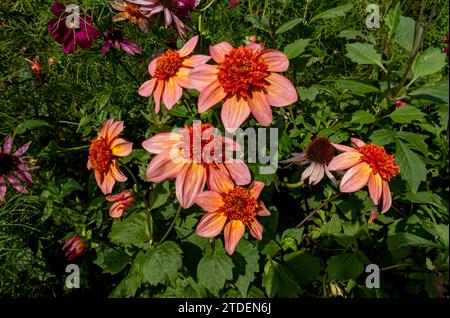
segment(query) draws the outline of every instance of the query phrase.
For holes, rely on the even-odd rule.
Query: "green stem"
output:
[[[180,215],[181,211],[181,205],[179,205],[178,210],[176,212],[175,216],[170,225],[168,229],[165,233],[161,239],[158,243],[159,246],[168,236],[172,230],[176,222]]]
[[[198,11],[202,12],[208,9],[216,0],[212,0],[208,5]]]
[[[299,228],[316,213],[321,209],[328,203],[339,197],[342,194],[340,193],[337,194],[324,201],[323,202],[320,206],[315,209],[300,222],[295,228]]]
[[[280,185],[287,188],[298,188],[304,185],[304,181],[302,180],[296,183],[291,183],[279,182]]]

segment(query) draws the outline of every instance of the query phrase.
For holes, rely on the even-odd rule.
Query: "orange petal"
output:
[[[329,163],[328,168],[330,171],[343,170],[352,167],[361,162],[361,153],[360,153],[356,151],[349,151],[338,155],[332,159],[333,160]]]
[[[217,65],[204,64],[197,67],[193,69],[189,74],[189,78],[190,82],[198,91],[202,91],[206,87],[217,79],[218,68]]]
[[[201,164],[191,163],[184,166],[183,168],[177,176],[175,185],[176,187],[176,196],[180,203],[183,208],[188,208],[193,205],[195,199],[198,194],[203,190],[206,183],[207,176],[205,167]]]
[[[148,67],[148,71],[151,76],[154,76],[154,74],[156,70],[156,66],[159,59],[159,57],[156,58],[149,63]]]
[[[102,184],[104,179],[104,175],[99,173],[98,171],[94,170],[94,174],[95,178],[97,184],[100,189],[102,188]]]
[[[159,113],[160,109],[161,96],[163,92],[165,84],[166,83],[162,80],[158,80],[155,88],[153,98],[154,96],[155,109],[155,113]]]
[[[227,162],[224,164],[228,171],[229,171],[230,175],[234,182],[238,185],[245,185],[251,182],[251,176],[250,171],[246,164],[243,161],[236,159],[233,162],[229,163]]]
[[[122,12],[118,13],[118,14],[114,16],[112,21],[114,22],[118,22],[123,21],[128,19],[128,15],[126,13]]]
[[[254,91],[251,98],[247,101],[251,111],[257,121],[263,126],[269,126],[272,121],[272,112],[269,103],[266,98],[265,94],[257,91]]]
[[[289,65],[289,61],[285,54],[277,50],[271,49],[266,49],[268,50],[264,50],[260,57],[265,61],[268,66],[267,71],[272,72],[284,72],[288,69]]]
[[[285,77],[274,72],[264,79],[270,84],[266,87],[267,93],[266,97],[269,104],[276,107],[281,107],[290,105],[298,101],[298,97],[297,92],[295,88],[291,82]]]
[[[112,154],[116,156],[123,157],[128,156],[132,151],[132,142],[129,142],[121,138],[117,138],[112,141],[110,148],[111,147]]]
[[[225,247],[228,254],[232,255],[240,239],[241,239],[245,232],[245,225],[239,220],[232,220],[226,224],[224,230]]]
[[[140,87],[138,91],[138,94],[144,97],[148,97],[152,95],[155,87],[156,85],[157,79],[155,78],[152,79],[147,81],[143,83]]]
[[[154,182],[159,183],[172,178],[175,178],[186,163],[186,161],[181,157],[175,157],[174,153],[172,155],[170,150],[164,150],[159,154],[152,159],[147,169],[146,174],[148,180]]]
[[[378,205],[379,204],[382,193],[383,187],[383,181],[381,176],[377,173],[378,174],[372,174],[370,175],[368,183],[369,193],[374,204],[374,205]]]
[[[355,192],[359,190],[367,184],[369,177],[372,172],[370,165],[365,162],[361,162],[348,170],[344,175],[341,181],[340,186],[340,192]]]
[[[123,182],[127,181],[127,177],[124,175],[120,169],[116,160],[113,160],[110,165],[109,168],[110,168],[110,172],[115,180],[119,182]]]
[[[246,101],[241,97],[237,98],[236,94],[226,99],[222,107],[221,111],[221,115],[222,121],[226,130],[233,133],[236,129],[240,127],[243,122],[247,119],[250,113],[250,109]]]
[[[124,207],[120,202],[116,202],[110,207],[109,212],[109,216],[113,218],[119,218],[123,215]]]
[[[217,236],[222,230],[228,218],[222,213],[206,213],[202,218],[197,226],[196,231],[197,235],[209,238]]]
[[[254,53],[262,51],[264,49],[264,45],[262,44],[251,42],[249,42],[246,46],[246,47],[251,49]]]
[[[258,201],[259,208],[256,213],[259,216],[270,216],[271,214],[270,212],[262,201]]]
[[[343,151],[341,152],[346,152],[353,151],[353,152],[357,151],[356,149],[348,146],[332,143],[330,144],[334,145],[332,146],[338,150]]]
[[[197,54],[198,55],[193,55],[187,58],[183,61],[182,66],[194,68],[207,62],[211,59],[211,57],[207,55],[203,55]]]
[[[147,140],[142,143],[143,148],[150,153],[154,154],[158,154],[165,150],[168,150],[176,148],[178,144],[182,143],[182,137],[180,134],[169,132],[164,133],[160,133]]]
[[[230,43],[226,42],[221,42],[217,44],[209,47],[209,51],[211,56],[214,60],[217,63],[221,63],[224,59],[226,54],[233,49],[232,45]]]
[[[170,77],[165,83],[165,84],[164,90],[162,94],[162,99],[164,103],[169,110],[172,109],[173,105],[181,98],[182,94],[182,88],[181,88],[173,77]]]
[[[251,192],[250,193],[254,199],[258,199],[260,194],[263,189],[265,185],[263,182],[257,181],[253,181],[249,188],[247,189]]]
[[[90,159],[89,159],[87,163],[87,169],[90,170],[91,170],[92,166],[92,163]]]
[[[218,80],[216,80],[204,88],[201,92],[199,96],[198,103],[198,112],[203,113],[226,97],[226,93],[223,88],[220,84]]]
[[[382,184],[383,198],[382,209],[381,213],[386,213],[390,208],[392,204],[392,198],[388,183],[386,180],[383,180]]]
[[[192,52],[195,48],[198,42],[199,37],[200,36],[196,35],[186,42],[184,46],[179,50],[178,51],[180,57],[184,57],[187,56],[192,53]]]
[[[110,127],[114,121],[111,119],[107,119],[109,120],[106,120],[101,129],[98,135],[101,137],[106,138],[107,136],[107,132]]]
[[[195,203],[201,207],[204,210],[208,212],[214,212],[218,210],[219,210],[219,208],[223,206],[224,202],[223,203],[222,197],[218,192],[212,191],[204,191],[197,195],[195,199]]]
[[[118,137],[119,134],[123,131],[124,127],[124,122],[122,121],[115,121],[117,122],[112,122],[111,124],[106,131],[106,136],[105,138],[108,145],[111,145],[111,142],[115,140],[114,139]]]
[[[250,233],[255,239],[260,240],[262,239],[263,227],[261,223],[255,218],[253,218],[253,219],[248,225]]]
[[[234,188],[234,184],[229,175],[227,170],[225,169],[226,172],[217,168],[211,166],[209,167],[208,168],[208,186],[210,190],[220,193],[227,193],[232,189]]]
[[[104,175],[103,181],[100,187],[101,191],[102,189],[103,194],[108,194],[112,193],[112,190],[115,184],[116,180],[113,176],[111,172],[109,172]]]
[[[193,89],[195,88],[191,83],[189,76],[192,69],[187,67],[182,67],[184,66],[180,67],[177,73],[174,77],[179,85],[183,88],[189,89]]]

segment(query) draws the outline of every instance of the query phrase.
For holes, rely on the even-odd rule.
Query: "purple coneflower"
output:
[[[65,257],[69,260],[72,260],[82,255],[86,252],[87,248],[87,245],[85,239],[80,236],[76,235],[70,239],[70,240],[65,243],[62,249],[64,251],[66,251]]]
[[[310,163],[310,164],[304,171],[301,176],[301,180],[309,179],[309,184],[314,185],[318,184],[326,174],[329,179],[335,184],[336,180],[329,170],[328,165],[334,157],[334,148],[331,142],[326,137],[315,137],[308,145],[305,151],[301,153],[293,153],[294,157],[287,160],[281,161],[281,163],[288,163],[302,165]]]
[[[57,2],[52,5],[50,10],[56,17],[49,22],[48,26],[48,30],[52,38],[63,45],[63,53],[73,53],[78,45],[82,49],[87,49],[91,47],[94,40],[100,36],[100,32],[92,26],[93,21],[92,18],[84,14],[78,12],[77,6],[73,5],[66,7],[63,3]]]
[[[30,169],[22,156],[26,152],[30,145],[31,141],[20,147],[16,152],[12,153],[13,143],[12,137],[8,136],[5,141],[2,147],[0,147],[0,200],[3,200],[7,190],[6,184],[6,180],[10,183],[15,190],[22,193],[29,193],[20,182],[20,180],[32,186],[33,182],[31,174],[29,173]]]
[[[138,45],[131,41],[123,37],[122,31],[115,29],[103,32],[105,39],[105,43],[101,50],[102,54],[106,54],[109,50],[112,44],[116,49],[121,49],[126,53],[131,55],[140,54],[141,51]]]

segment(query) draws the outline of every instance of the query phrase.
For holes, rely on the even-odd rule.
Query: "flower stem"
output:
[[[290,183],[280,182],[279,184],[284,187],[289,188],[298,188],[303,186],[304,185],[304,181],[302,180],[296,183]]]
[[[168,236],[173,228],[175,224],[177,219],[178,219],[181,212],[181,206],[180,204],[176,212],[175,216],[170,225],[168,229],[165,233],[161,239],[158,243],[159,246]]]
[[[337,194],[324,201],[323,202],[320,206],[315,209],[300,222],[295,228],[299,228],[308,220],[317,212],[321,209],[328,203],[339,197],[341,194],[342,193],[337,193]]]

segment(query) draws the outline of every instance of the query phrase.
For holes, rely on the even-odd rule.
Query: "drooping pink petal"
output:
[[[148,70],[149,74],[153,77],[156,70],[156,66],[158,62],[159,58],[158,56],[157,58],[156,58],[150,62],[148,66]]]
[[[167,149],[172,149],[181,143],[183,137],[179,134],[170,132],[160,133],[143,142],[142,147],[150,153],[154,154],[158,154]]]
[[[361,162],[361,153],[360,153],[356,151],[349,151],[340,154],[333,158],[331,162],[328,164],[328,168],[330,171],[343,170],[350,168]]]
[[[157,183],[176,177],[186,163],[186,160],[179,156],[175,156],[175,154],[170,150],[164,150],[152,159],[147,169],[146,174],[148,180]]]
[[[166,81],[164,90],[162,95],[162,99],[167,108],[170,110],[181,97],[182,95],[182,89],[174,79],[175,78],[171,77]]]
[[[148,97],[152,95],[156,85],[158,79],[154,78],[153,79],[146,81],[141,85],[138,91],[138,94],[144,97]]]
[[[233,48],[230,43],[226,42],[221,42],[217,44],[209,47],[209,51],[211,56],[214,60],[217,63],[221,63],[224,59],[226,54],[232,50]]]
[[[220,233],[224,227],[226,220],[227,222],[227,217],[222,213],[216,213],[208,213],[204,215],[198,224],[196,228],[196,234],[202,237],[212,238],[220,234]]]
[[[227,170],[224,171],[218,168],[209,165],[208,170],[208,188],[213,191],[220,193],[228,193],[228,191],[234,188],[234,184],[229,175]]]
[[[232,161],[234,162],[225,162],[224,164],[228,171],[229,171],[230,175],[234,182],[238,185],[245,185],[251,182],[251,176],[250,171],[246,164],[243,161],[236,159]]]
[[[164,26],[167,28],[172,22],[172,14],[168,8],[164,8],[163,10],[164,18]]]
[[[311,163],[303,172],[301,176],[301,180],[304,180],[310,177],[312,173],[316,167],[316,162],[311,162]]]
[[[368,182],[369,193],[374,205],[378,205],[379,204],[383,189],[383,182],[382,177],[378,174],[379,173],[375,174],[374,173],[370,175]]]
[[[268,66],[267,71],[272,72],[284,72],[288,69],[289,65],[289,61],[285,54],[277,50],[271,49],[266,49],[268,50],[264,50],[260,57],[265,61]]]
[[[192,69],[192,70],[189,74],[189,80],[192,85],[196,90],[201,91],[217,79],[218,68],[217,65],[203,64]]]
[[[193,205],[194,201],[196,197],[204,188],[206,183],[207,177],[206,171],[205,167],[201,164],[193,163],[185,165],[177,176],[175,186],[176,184],[176,196],[180,203],[183,208],[188,208]]]
[[[383,195],[382,209],[381,213],[386,213],[390,208],[392,204],[392,198],[388,183],[386,180],[383,180],[382,185],[382,192],[383,190],[382,197]]]
[[[193,55],[185,59],[182,64],[183,66],[188,67],[194,68],[198,66],[202,65],[209,61],[211,58],[211,57],[207,55],[203,55],[197,54],[198,55]]]
[[[124,139],[120,138],[117,138],[112,141],[110,148],[111,147],[112,154],[116,156],[123,157],[128,156],[132,151],[132,142],[129,142]]]
[[[241,239],[245,232],[245,225],[239,220],[231,220],[225,225],[224,232],[225,247],[228,254],[232,255],[240,239]]]
[[[331,180],[334,185],[336,185],[336,180],[332,173],[329,170],[327,166],[325,166],[325,173],[330,180]]]
[[[3,200],[5,195],[7,191],[6,185],[2,176],[0,176],[0,201],[2,201]]]
[[[155,113],[159,113],[160,110],[161,96],[164,90],[165,83],[166,82],[162,80],[158,80],[155,88],[153,98],[154,96],[155,109]]]
[[[270,106],[281,107],[290,105],[298,101],[298,97],[297,92],[295,88],[291,82],[285,77],[279,74],[275,73],[272,73],[264,79],[270,84],[266,87],[267,93],[266,97]]]
[[[25,153],[28,149],[31,144],[31,141],[30,141],[26,143],[22,146],[15,152],[14,151],[13,156],[18,157]]]
[[[178,52],[181,58],[187,56],[192,53],[196,46],[198,42],[199,37],[200,36],[196,35],[186,42],[185,44]]]
[[[370,165],[365,162],[361,162],[348,170],[344,175],[341,181],[340,186],[340,192],[355,192],[359,190],[367,184],[369,177],[372,172]]]
[[[11,154],[11,152],[13,144],[13,140],[11,136],[8,136],[4,142],[1,153],[7,154]]]
[[[254,199],[258,199],[260,194],[263,189],[265,185],[263,182],[257,181],[253,181],[249,188],[248,189],[251,195]]]
[[[258,201],[258,204],[259,208],[256,213],[259,216],[270,216],[271,214],[270,212],[265,205],[263,201]]]
[[[253,115],[260,125],[264,126],[269,126],[272,121],[272,112],[268,101],[264,93],[258,91],[254,91],[252,97],[248,98],[248,104]]]
[[[20,182],[20,181],[16,179],[13,175],[9,174],[5,176],[7,177],[6,178],[11,185],[12,185],[15,190],[21,193],[27,194],[28,193],[28,189],[27,191]]]
[[[104,175],[102,184],[101,184],[100,188],[103,193],[104,194],[108,194],[112,193],[113,188],[116,182],[116,180],[110,170],[109,172]]]
[[[120,202],[116,202],[110,207],[109,212],[109,216],[112,218],[120,218],[123,214],[124,210],[124,206]]]
[[[309,184],[311,185],[315,185],[319,183],[322,179],[324,176],[324,164],[316,163],[315,169],[313,170],[309,179]]]
[[[250,109],[246,101],[242,97],[238,97],[235,95],[226,99],[222,107],[221,111],[221,115],[222,121],[226,130],[230,132],[234,132],[238,128],[240,127],[243,122],[247,119],[250,113]]]
[[[355,148],[360,148],[364,146],[365,144],[365,142],[364,142],[360,139],[353,137],[352,136],[351,141],[352,143]]]
[[[30,185],[34,184],[33,183],[33,180],[31,174],[29,172],[21,170],[16,170],[15,173],[18,179]]]
[[[223,206],[224,202],[223,203],[222,197],[218,192],[212,191],[205,191],[198,194],[195,199],[195,203],[201,207],[204,210],[208,212],[215,212],[220,209],[219,208]]]
[[[114,159],[111,163],[110,168],[110,172],[114,179],[119,182],[123,182],[127,181],[127,178],[120,169],[118,165],[117,160]]]
[[[332,144],[334,148],[343,152],[351,152],[351,151],[355,152],[358,151],[354,148],[347,146],[339,144],[331,143]]]
[[[206,111],[212,107],[225,98],[227,94],[223,88],[220,84],[218,80],[216,80],[204,88],[201,92],[199,96],[198,103],[198,113],[202,113]]]
[[[260,240],[262,239],[263,227],[261,223],[255,218],[253,218],[253,219],[248,225],[250,234],[255,238],[255,239]]]

